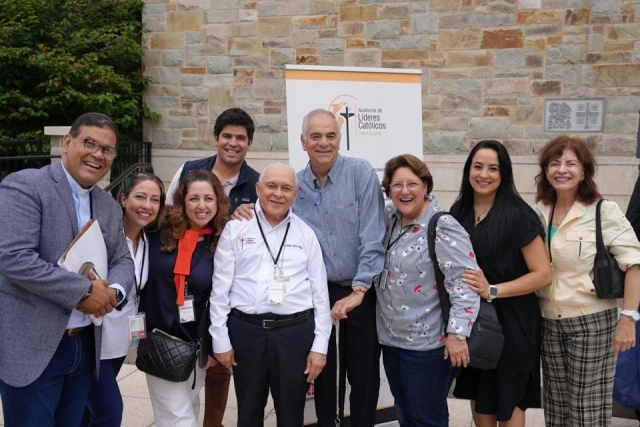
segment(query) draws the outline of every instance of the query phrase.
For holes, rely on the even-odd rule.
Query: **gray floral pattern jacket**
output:
[[[427,231],[429,220],[434,213],[442,210],[434,196],[429,195],[430,206],[416,221],[402,228],[400,214],[391,203],[385,209],[386,232],[384,242],[386,251],[385,268],[380,276],[375,281],[375,289],[377,296],[377,327],[380,344],[406,349],[420,351],[432,350],[444,345],[446,339],[445,328],[438,297],[434,268],[429,256]],[[442,215],[438,221],[435,247],[437,259],[445,277],[445,286],[451,301],[450,319],[446,332],[469,336],[480,305],[480,296],[461,281],[461,274],[468,268],[479,270],[468,234],[452,215]]]

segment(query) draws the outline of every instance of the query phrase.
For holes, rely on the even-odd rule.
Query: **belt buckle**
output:
[[[263,329],[267,329],[267,330],[276,328],[273,326],[267,326],[267,322],[273,322],[273,320],[267,319],[262,319],[262,325]]]

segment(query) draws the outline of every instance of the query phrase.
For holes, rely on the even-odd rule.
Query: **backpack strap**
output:
[[[443,215],[452,215],[448,212],[444,211],[438,211],[433,214],[429,221],[427,230],[428,238],[428,247],[429,255],[433,265],[436,279],[438,295],[446,332],[447,326],[449,319],[449,314],[451,306],[448,293],[446,291],[444,284],[445,277],[439,266],[435,249],[436,229],[439,218]]]

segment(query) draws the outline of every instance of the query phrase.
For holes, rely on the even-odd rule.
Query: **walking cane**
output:
[[[340,321],[339,319],[335,326],[336,354],[336,412],[336,416],[335,423],[336,427],[340,427],[341,422],[340,417],[340,396],[339,392],[340,384],[340,364],[339,341],[339,331]]]

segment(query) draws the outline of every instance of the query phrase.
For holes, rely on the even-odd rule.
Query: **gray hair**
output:
[[[327,110],[322,108],[318,108],[311,111],[304,116],[302,124],[302,137],[307,139],[308,125],[309,120],[314,116],[321,114],[331,118],[335,121],[338,137],[339,140],[341,135],[340,129],[341,129],[340,123],[337,116],[333,113]]]
[[[279,162],[275,162],[267,165],[262,171],[259,178],[259,183],[262,184],[265,175],[268,170],[274,167],[280,167],[285,169],[291,171],[294,177],[295,185],[295,187],[298,187],[298,182],[297,175],[294,169],[289,165],[284,163]]]

